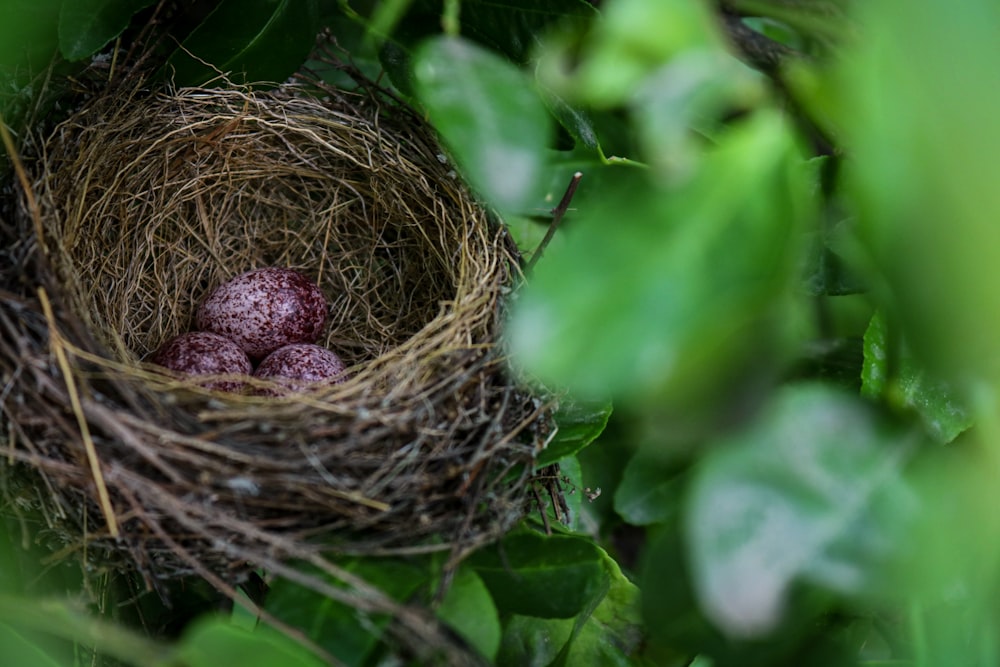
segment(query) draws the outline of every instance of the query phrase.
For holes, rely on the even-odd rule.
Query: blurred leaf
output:
[[[4,0],[0,5],[0,118],[10,129],[16,144],[25,136],[29,125],[43,117],[66,86],[60,75],[69,74],[78,70],[78,66],[61,61],[58,56],[58,33],[59,13],[62,0]],[[8,163],[7,152],[0,147],[0,178],[4,178]]]
[[[501,58],[462,38],[441,37],[428,40],[414,57],[414,74],[418,97],[427,110],[431,121],[456,159],[470,184],[491,204],[506,212],[523,213],[539,196],[543,188],[542,173],[544,154],[552,133],[551,119],[527,76]]]
[[[461,4],[460,27],[463,38],[478,44],[518,65],[526,65],[544,36],[554,29],[580,30],[597,16],[597,10],[584,0],[552,0],[543,4],[528,0],[464,0]],[[390,39],[383,43],[380,58],[394,84],[409,95],[413,89],[411,54],[425,39],[441,34],[444,3],[440,0],[415,0],[404,18],[395,29]]]
[[[526,258],[530,258],[544,237],[551,221],[552,210],[559,204],[575,174],[580,171],[582,177],[569,209],[564,217],[562,229],[552,239],[546,252],[566,244],[567,229],[575,224],[575,219],[581,211],[585,211],[615,192],[616,188],[642,177],[640,173],[646,170],[644,166],[630,161],[614,159],[606,161],[595,151],[579,147],[571,151],[546,150],[546,163],[542,173],[543,186],[538,197],[529,208],[531,216],[514,214],[505,216],[504,220],[520,250]]]
[[[575,454],[595,440],[605,429],[613,409],[610,401],[577,401],[567,398],[562,400],[554,416],[558,429],[555,437],[539,455],[536,461],[536,467],[543,467],[570,455]]]
[[[681,534],[679,517],[670,517],[665,526],[650,530],[649,541],[641,555],[638,584],[642,592],[641,603],[644,624],[653,650],[679,652],[693,654],[717,654],[714,650],[721,642],[721,637],[716,629],[708,623],[698,606],[692,587],[688,554]]]
[[[368,614],[287,580],[280,579],[272,584],[266,599],[266,609],[284,622],[300,629],[311,639],[348,665],[355,666],[362,664],[379,642],[382,632],[391,620],[388,616]],[[337,564],[397,600],[405,600],[429,581],[430,576],[427,570],[403,560],[388,558],[358,558]],[[340,582],[330,579],[332,585],[343,586]]]
[[[5,0],[0,6],[0,80],[11,78],[22,80],[30,77],[49,65],[58,49],[58,26],[62,0]]]
[[[915,411],[920,417],[929,433],[939,442],[947,443],[972,426],[972,415],[955,390],[946,382],[934,378],[913,359],[906,345],[901,345],[902,349],[894,351],[896,364],[895,377],[890,377],[890,342],[884,316],[877,314],[872,318],[864,339],[864,364],[862,372],[862,394],[871,397],[886,397],[890,402]]]
[[[0,622],[0,664],[21,667],[60,667],[61,663],[48,654],[34,642],[26,638],[20,633],[4,623]]]
[[[186,631],[177,649],[177,657],[187,667],[219,667],[223,665],[237,665],[245,667],[319,667],[325,663],[307,649],[288,637],[266,626],[261,626],[253,632],[231,625],[225,617],[211,616],[198,621]]]
[[[859,212],[859,234],[870,255],[869,268],[886,282],[883,304],[901,321],[902,333],[920,364],[944,379],[964,384],[980,378],[1000,385],[1000,357],[996,333],[1000,328],[1000,290],[995,289],[1000,258],[1000,193],[995,176],[996,157],[1000,150],[1000,69],[996,65],[997,27],[1000,23],[1000,5],[990,0],[963,2],[960,12],[946,0],[925,0],[918,3],[858,3],[856,12],[863,39],[847,54],[837,72],[832,108],[852,159],[845,165],[849,193]]]
[[[544,535],[530,530],[522,530],[509,534],[500,541],[477,552],[470,558],[470,562],[487,586],[501,614],[513,613],[546,618],[569,618],[576,615],[601,592],[607,581],[607,573],[601,550],[590,540],[582,537],[566,535]]]
[[[694,50],[679,54],[668,63],[649,75],[635,90],[631,103],[645,161],[674,178],[682,177],[696,167],[705,138],[715,140],[725,126],[721,120],[732,110],[751,108],[764,98],[765,89],[761,75],[749,69],[722,49],[714,50]]]
[[[623,477],[614,495],[614,506],[619,515],[632,525],[641,526],[662,522],[673,516],[679,511],[681,498],[685,489],[686,479],[683,468],[677,462],[667,460],[648,446],[640,450],[631,458],[625,469]]]
[[[437,610],[438,617],[449,625],[483,656],[494,661],[500,644],[502,629],[497,611],[489,592],[482,580],[471,567],[463,565],[456,573],[450,587]]]
[[[92,614],[79,600],[69,598],[69,591],[61,591],[58,596],[45,598],[16,595],[0,594],[0,624],[8,624],[19,632],[31,632],[29,636],[42,638],[44,648],[54,652],[57,647],[76,645],[93,649],[102,655],[132,664],[155,663],[168,653],[168,648],[138,631]]]
[[[889,568],[903,546],[900,539],[913,521],[918,501],[901,474],[915,451],[915,439],[884,423],[869,405],[854,397],[820,384],[787,387],[778,394],[764,414],[749,428],[720,442],[695,473],[686,515],[686,531],[695,591],[707,616],[730,636],[744,638],[765,636],[779,626],[793,584],[806,581],[845,596],[875,596],[893,586]]]
[[[551,30],[582,30],[591,21],[598,17],[598,12],[591,4],[583,0],[549,0],[543,3],[532,0],[462,0],[462,32],[466,37],[488,46],[510,58],[514,63],[526,64],[538,46]]]
[[[680,188],[664,190],[637,172],[629,172],[577,214],[562,246],[546,253],[514,307],[508,330],[515,361],[547,383],[568,387],[577,396],[615,396],[642,401],[657,400],[659,407],[682,412],[739,385],[732,376],[754,364],[753,378],[767,372],[768,356],[784,354],[798,316],[797,285],[802,226],[811,215],[803,164],[787,127],[777,115],[762,113],[733,128],[719,147],[706,155],[697,174]]]
[[[574,619],[544,619],[516,614],[507,620],[497,664],[524,667],[544,667],[560,665],[586,667],[623,666],[637,664],[636,657],[642,646],[643,634],[639,608],[639,589],[624,576],[616,563],[605,554],[605,563],[609,575],[607,591],[599,600],[595,600],[593,608]]]
[[[683,0],[619,0],[604,7],[603,20],[596,23],[582,46],[568,37],[550,40],[549,48],[541,58],[540,77],[547,85],[577,101],[582,101],[600,107],[616,106],[628,100],[646,77],[677,54],[705,50],[722,53],[725,49],[714,18],[705,4]]]
[[[516,215],[509,215],[505,217],[504,222],[511,234],[521,253],[528,257],[538,246],[544,237],[548,228],[549,220]],[[561,243],[562,235],[557,235],[552,238],[552,243]]]
[[[228,73],[234,83],[283,82],[299,68],[313,49],[320,24],[319,0],[222,0],[218,7],[188,37],[168,61],[168,70],[173,69],[175,81],[180,85],[201,85],[223,73]]]
[[[59,41],[60,49],[64,57],[71,61],[85,58],[97,52],[122,33],[135,13],[154,3],[156,0],[71,0],[62,4],[59,19]]]
[[[534,0],[462,0],[461,34],[468,39],[491,49],[518,64],[526,64],[541,41],[553,29],[581,29],[598,16],[597,9],[583,0],[550,0],[541,4]],[[409,48],[440,31],[444,3],[440,0],[415,0],[392,36],[400,45]]]

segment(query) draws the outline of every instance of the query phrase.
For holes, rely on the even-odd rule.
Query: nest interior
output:
[[[6,445],[1,468],[38,472],[44,484],[4,486],[20,506],[40,508],[51,529],[100,558],[122,555],[149,578],[180,576],[207,567],[237,575],[266,558],[303,556],[319,548],[352,553],[400,553],[426,542],[468,546],[502,532],[524,513],[533,457],[551,434],[547,407],[508,379],[496,339],[505,295],[517,277],[516,253],[504,232],[465,191],[417,117],[375,95],[286,87],[270,93],[237,87],[151,92],[140,89],[95,97],[39,144],[27,164],[32,183],[23,190],[13,224],[4,225],[0,341]],[[209,289],[246,270],[262,266],[291,266],[316,279],[331,302],[329,327],[320,342],[335,351],[350,365],[350,380],[305,396],[278,398],[217,394],[159,372],[143,360],[169,337],[192,329],[195,309]]]

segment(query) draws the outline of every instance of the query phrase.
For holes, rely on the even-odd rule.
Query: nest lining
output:
[[[325,102],[290,86],[271,94],[240,88],[182,90],[155,94],[138,90],[99,97],[57,128],[33,161],[35,207],[26,196],[13,229],[3,229],[10,264],[0,275],[0,366],[6,385],[1,403],[8,422],[5,465],[24,464],[40,473],[52,496],[43,506],[51,526],[72,526],[87,550],[105,560],[121,553],[149,579],[224,570],[232,580],[249,567],[287,557],[308,557],[319,548],[349,553],[404,553],[431,539],[440,548],[463,548],[502,532],[524,513],[532,459],[551,432],[547,408],[508,380],[495,342],[505,294],[516,277],[516,256],[509,240],[457,182],[419,119],[396,107],[387,112],[376,96],[326,90]],[[192,328],[197,303],[212,287],[245,270],[268,265],[296,267],[317,280],[332,303],[328,329],[320,343],[334,349],[350,365],[350,380],[305,397],[271,398],[220,395],[163,374],[142,361],[167,338]]]

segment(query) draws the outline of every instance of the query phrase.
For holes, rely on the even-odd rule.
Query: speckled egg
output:
[[[345,364],[335,353],[323,347],[312,344],[289,344],[273,352],[261,362],[254,373],[256,377],[272,380],[281,384],[291,392],[302,392],[317,384],[321,386],[345,381]],[[261,393],[274,395],[274,391],[262,390]]]
[[[151,358],[151,362],[181,374],[190,376],[209,375],[250,375],[253,370],[251,362],[245,352],[234,342],[223,336],[209,332],[190,332],[172,338],[157,350]],[[201,386],[218,391],[239,392],[244,388],[245,383],[235,379],[203,382]]]
[[[276,349],[291,343],[312,343],[318,340],[327,321],[328,303],[320,288],[302,273],[288,268],[269,267],[252,270],[236,277],[213,290],[200,306],[196,314],[196,328],[226,336],[236,342],[252,360],[260,360]]]

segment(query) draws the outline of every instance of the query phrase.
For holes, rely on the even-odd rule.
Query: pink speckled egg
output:
[[[237,344],[225,337],[211,332],[190,332],[174,337],[158,349],[151,358],[152,362],[181,374],[190,376],[207,375],[250,375],[253,370],[251,362],[246,354]],[[234,379],[203,382],[201,386],[218,391],[239,392],[244,388],[245,383]]]
[[[249,271],[236,277],[213,290],[199,307],[196,316],[196,328],[226,336],[234,341],[254,360],[262,359],[274,350],[291,343],[312,343],[318,340],[327,321],[328,305],[325,296],[317,285],[300,272],[288,268],[269,267]]]
[[[312,344],[290,344],[278,349],[265,358],[256,369],[254,376],[274,381],[281,384],[291,392],[301,392],[309,389],[311,385],[327,385],[344,381],[346,367],[340,358],[333,352],[323,347]],[[260,393],[273,395],[274,391],[262,390]]]

